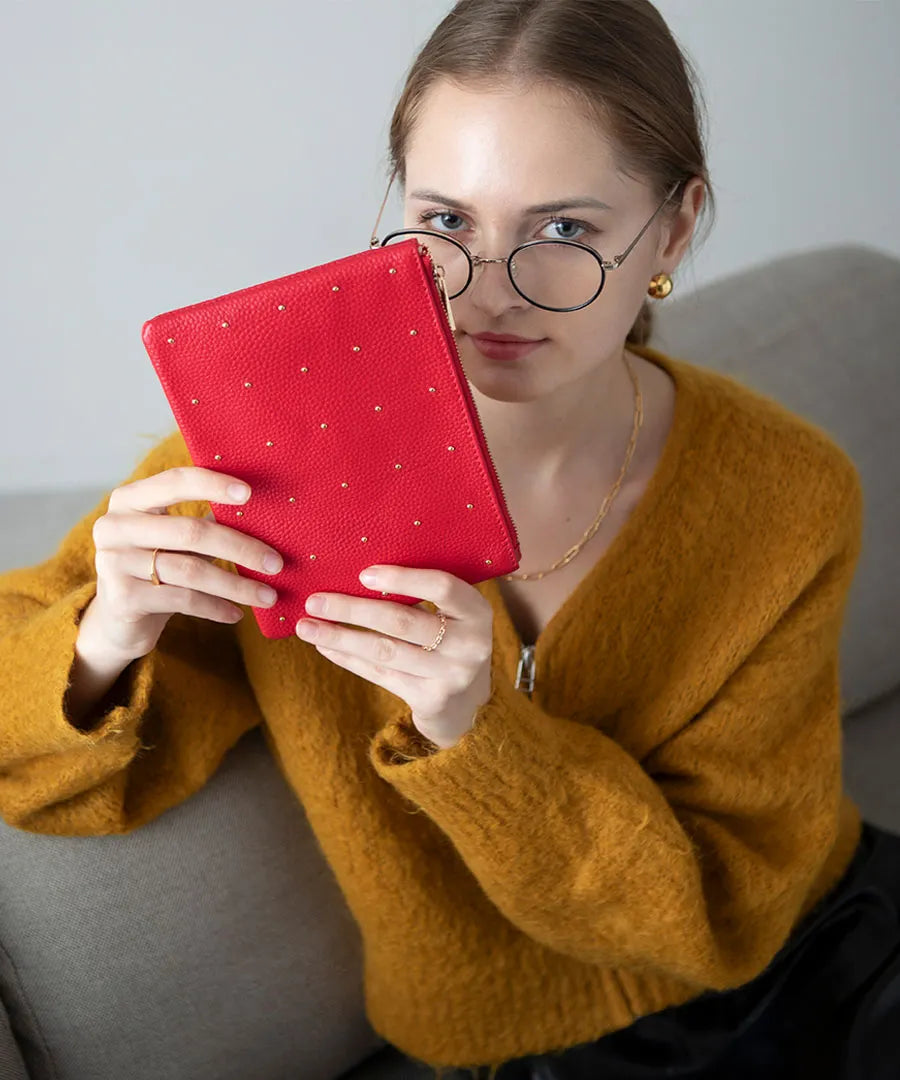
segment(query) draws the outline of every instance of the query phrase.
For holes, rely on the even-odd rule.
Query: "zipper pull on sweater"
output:
[[[534,657],[535,645],[522,645],[516,675],[515,688],[521,690],[530,696],[534,689],[535,669]]]

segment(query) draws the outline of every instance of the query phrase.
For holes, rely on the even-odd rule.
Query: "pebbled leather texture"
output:
[[[215,520],[270,544],[284,556],[284,568],[276,578],[236,564],[241,576],[275,585],[280,598],[272,608],[251,608],[264,637],[275,639],[293,635],[309,594],[320,590],[372,597],[357,576],[368,565],[394,565],[443,570],[472,584],[517,570],[522,554],[456,347],[426,246],[414,239],[365,251],[156,316],[144,323],[141,337],[195,465],[237,476],[250,484],[253,493],[246,504],[209,503]],[[422,599],[386,593],[395,603],[416,604]]]

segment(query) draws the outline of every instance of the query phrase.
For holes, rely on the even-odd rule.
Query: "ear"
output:
[[[705,185],[701,177],[695,176],[687,184],[683,194],[681,206],[674,218],[670,218],[662,229],[659,247],[657,253],[657,261],[660,270],[670,274],[676,269],[689,245],[705,198]]]

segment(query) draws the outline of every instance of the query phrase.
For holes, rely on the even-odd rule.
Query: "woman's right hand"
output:
[[[168,515],[167,506],[186,501],[241,504],[247,501],[229,492],[229,485],[238,484],[250,490],[239,478],[200,467],[182,465],[113,489],[106,513],[96,520],[92,533],[96,551],[97,592],[82,617],[81,629],[121,655],[136,659],[152,651],[169,619],[176,612],[226,623],[236,623],[244,614],[235,604],[270,607],[275,598],[266,601],[258,594],[263,584],[215,566],[211,560],[218,558],[265,573],[277,573],[284,563],[279,553],[259,540],[214,520],[211,513],[202,518],[184,515]],[[159,587],[150,581],[151,556],[158,547],[156,565]],[[264,565],[266,555],[275,555],[278,566]]]

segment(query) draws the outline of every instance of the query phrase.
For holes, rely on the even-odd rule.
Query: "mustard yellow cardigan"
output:
[[[614,543],[557,612],[536,643],[533,697],[513,685],[523,647],[494,580],[479,584],[495,611],[492,696],[458,744],[439,751],[417,739],[404,701],[323,657],[307,641],[263,639],[250,612],[235,626],[175,614],[151,654],[130,664],[85,732],[70,724],[63,707],[80,615],[96,591],[92,529],[109,496],[75,525],[48,560],[0,575],[0,814],[11,827],[60,837],[128,833],[178,805],[203,786],[241,735],[257,725],[305,812],[362,933],[367,1011],[374,1029],[407,1053],[435,1067],[485,1064],[585,1043],[706,990],[738,987],[762,972],[802,916],[837,882],[857,847],[862,816],[843,789],[838,638],[862,540],[863,500],[860,476],[844,450],[818,426],[725,375],[643,346],[636,350],[671,373],[677,386],[674,426],[648,488]],[[177,430],[153,447],[128,481],[191,461]],[[209,503],[181,503],[169,512],[204,515]]]

